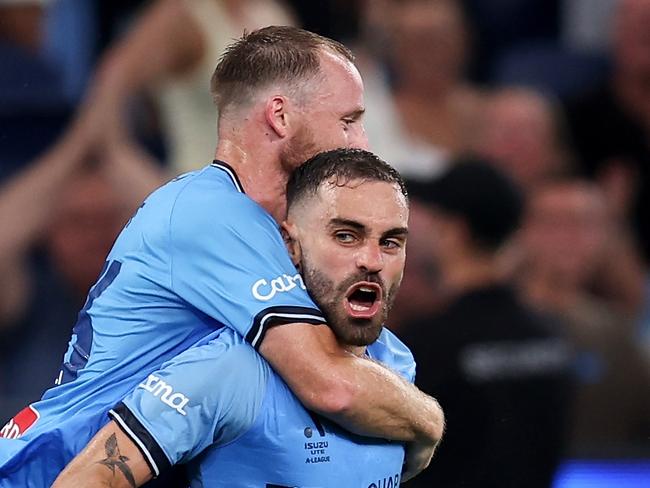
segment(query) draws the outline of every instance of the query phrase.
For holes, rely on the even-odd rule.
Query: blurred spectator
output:
[[[561,108],[553,103],[551,99],[532,89],[512,87],[491,90],[486,96],[485,109],[482,113],[475,136],[473,152],[498,167],[515,180],[527,194],[541,185],[560,176],[575,173],[576,167],[566,131],[565,118]],[[644,281],[641,263],[633,244],[633,239],[626,231],[617,232],[618,237],[607,249],[608,259],[601,259],[599,269],[590,274],[590,282],[604,298],[632,315],[638,314],[642,308]],[[621,222],[620,227],[624,228],[625,224]]]
[[[550,177],[567,172],[570,168],[570,150],[566,140],[564,119],[559,108],[554,105],[550,99],[531,89],[516,87],[494,89],[486,95],[486,99],[475,136],[473,151],[480,158],[489,160],[512,178],[526,191],[541,183]]]
[[[143,170],[137,167],[139,160],[120,157],[104,166],[88,166],[94,158],[81,143],[87,136],[88,127],[74,125],[66,137],[44,156],[0,187],[0,220],[3,230],[0,234],[0,383],[0,417],[9,418],[20,407],[40,397],[42,391],[51,386],[60,368],[72,325],[90,287],[100,273],[104,261],[118,232],[145,195],[136,193],[146,186],[138,181]]]
[[[596,294],[590,288],[594,275],[606,260],[612,260],[609,246],[616,245],[619,232],[609,214],[604,194],[593,184],[579,180],[560,180],[548,183],[532,193],[521,238],[524,257],[520,278],[522,287],[529,301],[541,310],[556,314],[565,320],[567,334],[578,353],[576,367],[579,384],[572,419],[571,445],[574,455],[598,454],[607,456],[628,443],[646,443],[650,430],[650,370],[634,340],[634,323],[631,316]]]
[[[611,208],[625,219],[631,218],[647,262],[650,257],[650,194],[648,190],[649,179],[650,143],[650,34],[650,0],[620,0],[615,11],[613,38],[613,72],[607,84],[568,105],[568,117],[581,168],[586,176],[594,178],[601,184]]]
[[[570,382],[568,372],[570,353],[565,343],[553,328],[555,324],[521,303],[510,284],[501,279],[500,251],[517,227],[521,210],[521,198],[511,181],[486,164],[477,162],[459,162],[438,180],[411,188],[412,199],[425,202],[435,243],[430,251],[435,258],[448,299],[442,311],[408,324],[402,335],[406,343],[411,347],[418,362],[417,384],[426,392],[434,394],[445,407],[447,426],[445,437],[430,467],[409,484],[414,487],[477,488],[533,487],[548,488],[563,450],[563,441]]]
[[[134,96],[148,92],[156,101],[160,112],[162,128],[168,150],[168,162],[174,174],[203,166],[213,158],[215,145],[216,115],[209,93],[209,80],[223,50],[232,39],[239,37],[245,29],[251,30],[268,24],[291,24],[292,20],[287,10],[274,0],[156,0],[149,5],[125,36],[112,47],[101,62],[82,113],[85,123],[97,126],[96,133],[112,132],[111,126],[129,125],[127,110]],[[118,143],[135,145],[133,139],[124,138]]]
[[[366,84],[366,103],[368,107],[366,129],[371,147],[406,175],[414,177],[429,177],[444,166],[450,158],[466,149],[480,105],[480,94],[464,80],[464,71],[467,58],[467,35],[464,12],[456,0],[376,0],[367,3],[364,13],[365,44],[372,50],[374,44],[382,42],[384,59],[378,60],[387,62],[392,78],[387,78],[377,66],[360,59],[359,66]]]

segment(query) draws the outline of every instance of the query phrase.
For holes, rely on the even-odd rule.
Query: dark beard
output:
[[[380,334],[389,311],[392,306],[399,283],[395,284],[387,291],[384,284],[377,274],[358,273],[347,278],[336,287],[333,282],[321,272],[307,265],[304,257],[300,264],[301,271],[305,285],[310,295],[323,313],[329,326],[333,331],[340,342],[345,345],[356,346],[366,346],[376,341]],[[376,283],[382,288],[383,300],[381,311],[372,319],[358,319],[350,317],[346,312],[343,304],[346,292],[350,286],[360,281],[367,281]]]

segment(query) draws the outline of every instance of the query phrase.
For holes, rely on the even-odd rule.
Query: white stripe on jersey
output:
[[[259,326],[256,334],[250,344],[255,348],[257,348],[257,344],[260,338],[265,327],[266,322],[270,319],[279,317],[280,318],[303,319],[313,320],[325,323],[325,320],[322,316],[306,314],[298,314],[282,313],[272,312],[268,314],[263,316],[259,322]]]
[[[113,419],[119,423],[122,428],[126,431],[131,439],[139,446],[141,450],[145,455],[150,464],[153,468],[155,472],[155,477],[159,476],[160,472],[159,469],[150,453],[147,449],[142,442],[119,415],[119,414],[112,409],[108,411]]]

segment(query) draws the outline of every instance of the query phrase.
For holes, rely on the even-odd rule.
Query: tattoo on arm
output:
[[[107,457],[98,462],[98,464],[102,464],[112,471],[113,476],[115,476],[115,469],[117,468],[127,480],[131,487],[136,488],[136,482],[132,472],[128,465],[126,463],[130,459],[126,456],[121,455],[115,434],[112,434],[107,440],[105,444],[105,452]]]

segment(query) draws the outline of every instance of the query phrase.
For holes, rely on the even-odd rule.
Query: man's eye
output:
[[[354,242],[355,238],[356,237],[352,234],[348,232],[340,232],[335,234],[336,239],[340,242],[343,243],[350,243]]]
[[[389,249],[398,249],[402,247],[402,243],[403,242],[395,240],[389,239],[388,240],[384,240],[382,244],[384,248]]]

